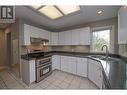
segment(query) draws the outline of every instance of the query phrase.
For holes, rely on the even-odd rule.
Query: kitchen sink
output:
[[[91,57],[100,59],[101,60],[113,62],[119,61],[115,58],[109,57],[106,58],[106,56],[100,55],[92,55]]]

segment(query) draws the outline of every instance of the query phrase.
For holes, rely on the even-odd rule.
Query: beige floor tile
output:
[[[77,85],[70,84],[68,87],[68,89],[79,89],[79,86]]]
[[[94,83],[90,82],[89,85],[89,89],[98,89],[98,88]]]
[[[47,87],[46,86],[46,90],[50,89],[51,90],[60,89],[60,88],[52,84],[50,85]]]
[[[40,82],[39,86],[44,89],[44,88],[48,87],[51,83],[47,81],[45,81],[41,83]]]
[[[34,87],[33,89],[39,90],[44,89],[40,87],[42,86],[37,85],[39,86]]]
[[[63,82],[59,80],[55,80],[52,84],[56,86],[58,86]]]
[[[17,83],[7,84],[7,87],[10,89],[23,89],[24,87],[19,84],[16,82]]]
[[[57,87],[59,87],[63,89],[67,89],[69,85],[69,83],[63,82]]]

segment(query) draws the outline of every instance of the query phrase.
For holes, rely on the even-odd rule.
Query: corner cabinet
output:
[[[88,59],[88,78],[92,81],[100,88],[102,88],[103,78],[102,71],[102,67],[100,66],[100,62],[90,59]]]
[[[123,8],[122,6],[118,12],[118,44],[127,44],[127,7],[125,6],[123,6]]]

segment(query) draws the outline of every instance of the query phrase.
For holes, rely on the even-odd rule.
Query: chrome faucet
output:
[[[104,58],[108,58],[109,56],[108,46],[107,45],[103,45],[101,50],[103,51],[104,46],[106,49],[106,57]]]

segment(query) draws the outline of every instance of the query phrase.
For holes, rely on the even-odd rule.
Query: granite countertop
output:
[[[127,59],[118,55],[113,54],[109,54],[110,57],[117,59],[118,60],[114,62],[101,60],[98,58],[91,57],[91,55],[106,55],[103,53],[89,53],[85,52],[87,53],[75,52],[59,51],[52,51],[48,53],[51,55],[61,55],[66,56],[81,57],[90,58],[92,59],[100,62],[103,68],[103,75],[106,76],[106,79],[110,85],[111,89],[126,89],[127,87],[127,66],[126,62],[127,64]],[[29,57],[26,55],[22,55],[21,57],[26,60],[33,60],[34,58]]]

